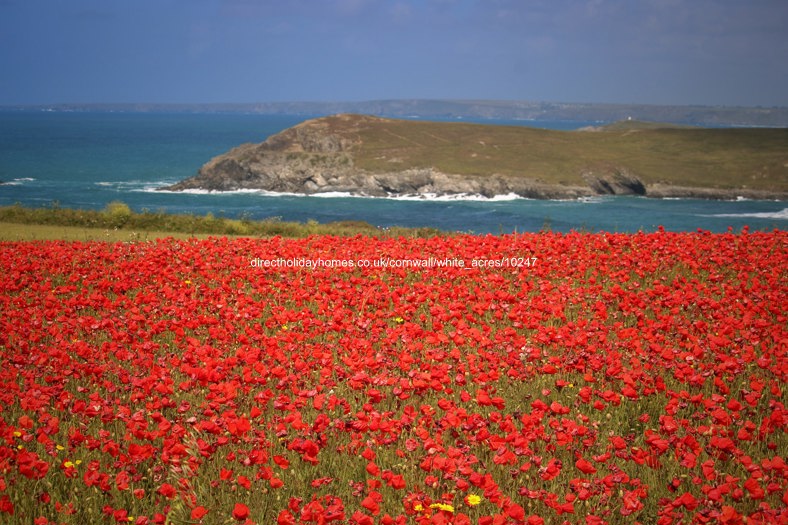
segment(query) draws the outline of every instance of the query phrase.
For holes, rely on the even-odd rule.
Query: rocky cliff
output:
[[[196,189],[218,191],[253,189],[287,193],[310,194],[341,192],[372,196],[413,195],[477,194],[489,197],[514,193],[522,197],[538,199],[567,199],[601,195],[651,195],[651,188],[627,167],[608,162],[584,168],[566,181],[559,183],[517,173],[451,173],[433,165],[403,166],[400,158],[392,157],[381,167],[369,168],[358,163],[362,149],[369,158],[369,146],[365,141],[380,140],[380,136],[389,136],[395,142],[414,141],[384,127],[387,120],[376,117],[355,115],[337,115],[307,121],[270,137],[261,144],[244,144],[208,161],[195,176],[163,189],[173,191]],[[758,198],[758,192],[718,190],[707,189],[693,194],[707,198],[734,198],[741,195]],[[674,196],[681,191],[664,184],[654,188],[659,196]],[[369,129],[380,130],[383,124],[385,133],[371,137]]]

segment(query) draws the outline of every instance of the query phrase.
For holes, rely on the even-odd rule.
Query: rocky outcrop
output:
[[[644,183],[625,168],[619,167],[607,167],[597,171],[589,170],[582,173],[583,178],[591,189],[598,194],[619,195],[646,195],[646,188]]]
[[[593,191],[589,187],[547,185],[534,181],[495,174],[481,177],[442,173],[431,168],[375,173],[353,169],[351,160],[342,161],[323,159],[317,164],[313,159],[293,156],[284,157],[268,155],[261,159],[243,161],[229,156],[238,151],[234,150],[225,156],[219,157],[205,165],[196,176],[164,189],[172,191],[195,189],[218,191],[227,191],[249,189],[260,189],[273,192],[309,194],[340,192],[371,196],[471,194],[491,197],[513,193],[527,198],[542,199],[557,199],[576,198],[593,195]]]

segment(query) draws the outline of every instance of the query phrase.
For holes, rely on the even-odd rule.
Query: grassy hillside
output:
[[[646,184],[663,184],[715,188],[743,188],[788,192],[788,129],[762,128],[739,128],[717,129],[668,126],[646,123],[626,122],[589,131],[557,131],[515,126],[399,120],[357,116],[342,116],[319,119],[321,127],[352,142],[351,152],[357,167],[372,171],[391,171],[420,167],[433,167],[443,172],[474,175],[497,173],[532,178],[551,184],[583,184],[582,173],[590,171],[601,172],[624,167]]]
[[[328,223],[309,221],[305,223],[289,222],[272,219],[257,221],[242,219],[217,218],[210,214],[203,216],[157,212],[135,213],[123,202],[112,202],[102,211],[61,208],[28,208],[17,205],[0,207],[0,240],[42,240],[59,239],[66,240],[134,241],[166,237],[185,238],[205,238],[211,236],[246,237],[272,237],[301,238],[317,234],[349,237],[361,234],[369,236],[392,237],[428,237],[443,234],[439,230],[431,228],[416,228],[394,227],[383,230],[363,221],[343,221]]]

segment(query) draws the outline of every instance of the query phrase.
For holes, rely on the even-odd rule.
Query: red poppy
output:
[[[208,514],[208,510],[202,506],[198,506],[193,508],[190,515],[192,520],[200,520]]]
[[[7,494],[0,495],[0,512],[11,515],[14,515],[14,506]]]
[[[236,503],[233,508],[232,513],[233,518],[238,521],[245,521],[249,517],[250,513],[249,507],[242,503]]]
[[[585,474],[593,474],[597,472],[597,470],[591,463],[584,459],[580,458],[575,462],[575,466],[582,472]]]

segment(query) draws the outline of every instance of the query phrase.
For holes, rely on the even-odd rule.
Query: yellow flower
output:
[[[398,316],[399,317],[394,318],[394,320],[397,324],[401,324],[404,323],[404,319],[403,318]]]
[[[188,279],[184,281],[184,284],[189,285],[192,283],[191,280]]]
[[[423,506],[419,503],[418,502],[415,506],[414,504],[414,510],[418,512],[420,512],[424,510]]]
[[[466,501],[468,505],[473,506],[477,505],[481,503],[481,497],[475,494],[470,494],[466,497]]]
[[[286,331],[290,328],[288,326],[287,324],[283,324],[281,327],[281,330]]]
[[[453,506],[449,504],[439,503],[434,503],[430,505],[430,508],[437,509],[451,513],[455,512],[454,511],[454,507]]]
[[[18,431],[14,431],[13,434],[16,437],[21,437],[22,435],[22,433]]]
[[[61,445],[56,445],[56,449],[59,451],[61,451],[65,449],[66,448]]]
[[[76,465],[73,462],[69,461],[65,461],[63,464],[64,467],[67,468],[72,468]]]

